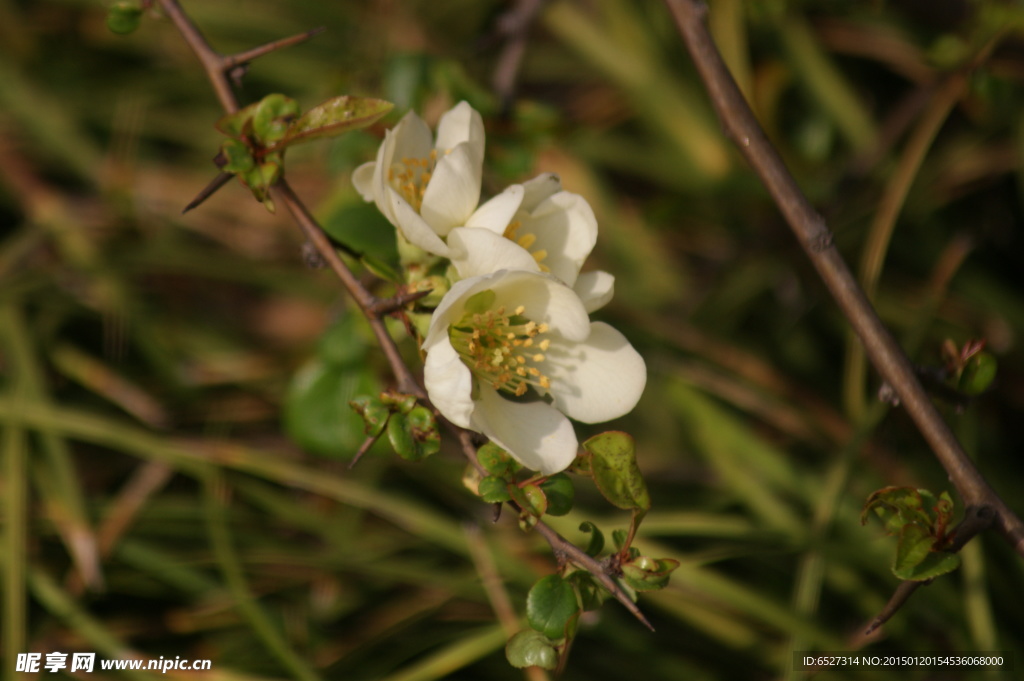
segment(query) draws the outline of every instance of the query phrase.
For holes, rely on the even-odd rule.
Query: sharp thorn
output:
[[[186,205],[182,212],[184,214],[197,207],[232,179],[233,174],[221,172],[197,194],[195,198]]]

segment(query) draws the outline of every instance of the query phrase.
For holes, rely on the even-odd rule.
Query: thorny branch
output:
[[[274,197],[285,205],[308,241],[327,265],[332,269],[369,323],[394,375],[399,390],[427,401],[426,392],[404,361],[384,322],[384,317],[402,304],[419,296],[397,296],[392,299],[378,299],[364,286],[340,257],[324,231],[283,176],[273,187]],[[198,57],[225,112],[235,113],[239,108],[231,83],[238,69],[254,58],[305,40],[319,33],[318,29],[280,40],[234,55],[223,55],[215,51],[176,0],[156,0]],[[606,566],[567,540],[540,520],[533,528],[546,539],[560,564],[569,563],[589,571],[631,613],[652,631],[651,624],[611,574]],[[472,464],[477,465],[476,449],[469,432],[440,418],[459,440],[462,451]],[[193,207],[222,186],[231,177],[221,173],[186,209]]]
[[[705,25],[706,5],[698,0],[665,0],[724,128],[766,187],[835,300],[862,342],[870,359],[881,376],[895,391],[904,407],[946,471],[968,509],[984,509],[985,522],[971,532],[970,536],[990,525],[997,527],[1017,553],[1024,557],[1024,524],[985,480],[942,418],[915,374],[913,366],[880,319],[833,243],[832,235],[823,219],[810,204],[766,136],[723,61]],[[884,615],[890,616],[917,587],[901,586]]]

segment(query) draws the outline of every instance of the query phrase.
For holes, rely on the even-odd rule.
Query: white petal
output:
[[[485,131],[481,115],[466,102],[462,101],[442,116],[438,126],[436,148],[440,156],[450,149],[462,143],[469,143],[473,157],[477,163],[482,163],[484,152]]]
[[[354,186],[363,199],[368,202],[375,200],[374,187],[374,177],[377,164],[372,161],[361,165],[354,170],[351,178]]]
[[[384,160],[388,169],[392,163],[400,163],[405,159],[419,159],[428,158],[433,148],[433,136],[429,127],[415,112],[409,111],[387,134],[385,140],[387,149]]]
[[[645,386],[647,375],[644,361],[621,333],[605,323],[595,321],[591,326],[591,334],[584,342],[575,344],[553,341],[546,354],[543,370],[551,381],[550,391],[556,407],[572,418],[587,423],[598,423],[619,417],[631,411],[639,400]]]
[[[473,428],[484,434],[497,444],[508,451],[525,466],[546,475],[562,471],[574,461],[578,448],[578,443],[571,423],[555,408],[543,402],[518,403],[501,397],[497,391],[488,386],[481,386],[477,406],[472,418]]]
[[[539,323],[547,323],[553,332],[573,341],[583,341],[590,333],[589,317],[581,300],[572,289],[549,275],[522,270],[500,271],[493,276],[492,282],[488,287],[496,292],[495,307],[503,306],[510,311],[521,305],[525,308],[524,317]]]
[[[530,253],[511,241],[487,229],[471,227],[454,228],[448,236],[449,257],[461,277],[466,278],[490,274],[502,269],[539,271],[539,267]]]
[[[429,328],[421,347],[425,350],[429,349],[442,338],[447,338],[448,327],[459,320],[464,314],[465,301],[473,295],[493,285],[494,274],[464,279],[454,283],[435,309],[432,315]]]
[[[458,355],[445,334],[429,348],[424,367],[424,383],[431,403],[449,420],[456,425],[465,428],[472,428],[471,419],[475,407],[471,397],[473,379],[470,371]]]
[[[411,243],[431,253],[447,257],[449,251],[448,247],[421,215],[414,210],[410,204],[393,189],[386,187],[386,202],[390,209],[390,213],[393,217],[392,221],[406,239]]]
[[[450,152],[438,160],[423,197],[420,213],[433,230],[443,237],[454,227],[463,226],[474,211],[479,201],[481,182],[481,164],[472,160],[472,151],[467,143],[463,143],[453,148]]]
[[[533,252],[543,250],[548,253],[542,263],[548,267],[553,275],[571,285],[574,283],[582,265],[593,249],[597,238],[597,221],[591,208],[583,197],[567,192],[558,192],[539,204],[523,221],[519,234],[529,233],[536,236],[536,242],[530,247]]]
[[[503,235],[505,230],[520,207],[524,194],[523,185],[512,185],[504,191],[479,207],[466,222],[465,227],[478,227],[487,229],[499,235]]]
[[[561,185],[559,177],[553,173],[544,173],[524,183],[525,194],[522,207],[526,211],[531,212],[543,201],[553,195],[561,191]]]
[[[580,274],[575,283],[573,289],[581,299],[588,313],[592,313],[606,305],[614,297],[614,276],[607,272],[601,271],[592,271]]]

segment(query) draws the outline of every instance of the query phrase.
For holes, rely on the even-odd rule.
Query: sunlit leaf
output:
[[[303,142],[334,136],[368,126],[389,112],[393,107],[392,103],[380,99],[362,98],[345,95],[334,98],[314,107],[292,122],[271,147],[281,148]]]
[[[608,501],[617,507],[626,510],[636,510],[643,513],[650,509],[651,503],[649,494],[636,460],[634,439],[626,433],[617,431],[609,431],[592,437],[583,443],[583,448],[591,454],[591,465],[594,482]]]

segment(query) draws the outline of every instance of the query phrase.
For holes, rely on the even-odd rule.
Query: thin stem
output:
[[[728,71],[704,24],[706,7],[695,0],[665,0],[669,8],[727,134],[731,137],[766,187],[809,258],[866,349],[867,355],[883,378],[894,388],[907,412],[952,480],[966,505],[991,506],[996,514],[996,524],[1018,553],[1024,557],[1024,525],[991,488],[942,419],[915,375],[912,365],[881,321],[835,246],[831,232],[803,194],[766,136]]]
[[[224,76],[226,60],[223,56],[212,49],[198,28],[187,15],[176,0],[158,0],[159,4],[199,59],[210,78],[211,84],[222,106],[226,113],[235,113],[238,109],[238,102],[229,82]]]

